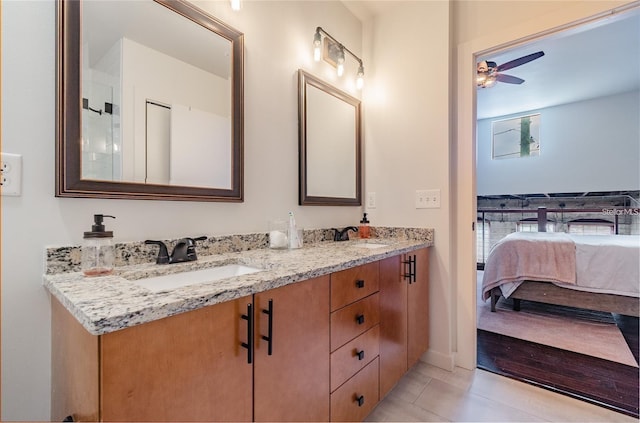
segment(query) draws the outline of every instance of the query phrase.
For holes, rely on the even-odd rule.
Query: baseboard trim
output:
[[[430,364],[448,371],[453,371],[455,367],[455,356],[452,354],[444,354],[433,350],[429,350],[421,356],[420,360],[428,364]]]

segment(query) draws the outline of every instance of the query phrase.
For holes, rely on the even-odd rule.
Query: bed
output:
[[[491,299],[491,311],[495,311],[495,305],[501,296],[514,299],[514,309],[520,310],[520,299],[640,317],[640,235],[578,235],[559,233],[532,232],[528,233],[519,232],[508,235],[493,247],[485,265],[482,287],[482,299]]]

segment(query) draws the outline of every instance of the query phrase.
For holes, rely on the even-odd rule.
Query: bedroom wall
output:
[[[640,90],[553,107],[477,121],[477,184],[478,195],[591,192],[598,191],[640,190],[640,172],[638,168],[640,153],[640,125],[638,121],[640,114]],[[540,157],[495,160],[491,160],[491,121],[541,112],[540,146]]]

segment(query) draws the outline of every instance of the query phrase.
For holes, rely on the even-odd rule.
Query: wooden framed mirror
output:
[[[361,206],[361,101],[343,92],[312,75],[300,69],[298,73],[299,105],[299,205]]]
[[[184,0],[96,1],[69,1],[57,0],[56,197],[70,197],[243,202],[243,67],[244,45],[243,34]]]

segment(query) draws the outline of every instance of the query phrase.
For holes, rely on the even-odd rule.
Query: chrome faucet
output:
[[[349,230],[356,232],[358,231],[358,228],[354,226],[348,226],[341,230],[340,230],[336,228],[331,228],[334,232],[334,241],[348,241],[349,239],[349,233],[348,235]]]
[[[161,241],[150,240],[146,240],[144,244],[159,245],[159,252],[156,260],[156,264],[168,264],[185,262],[197,260],[196,248],[196,241],[202,241],[207,239],[206,235],[196,238],[184,238],[179,240],[176,244],[170,256],[165,243]]]

